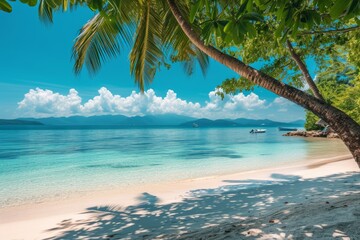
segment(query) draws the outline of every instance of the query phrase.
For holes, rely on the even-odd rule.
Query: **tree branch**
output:
[[[327,30],[317,31],[313,31],[303,32],[299,33],[300,37],[302,35],[306,35],[323,34],[329,34],[344,33],[352,31],[355,31],[360,29],[360,26],[356,26],[347,28],[339,29]]]
[[[311,76],[310,75],[308,70],[306,66],[299,56],[295,51],[290,41],[288,39],[287,41],[287,45],[291,56],[298,66],[302,73],[305,79],[308,84],[310,89],[316,98],[321,99],[319,100],[324,100]]]

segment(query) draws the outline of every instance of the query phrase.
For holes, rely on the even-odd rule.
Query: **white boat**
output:
[[[252,133],[265,133],[266,131],[266,129],[253,129],[249,132]]]

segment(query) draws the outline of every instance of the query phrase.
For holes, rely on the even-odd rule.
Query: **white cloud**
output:
[[[257,94],[251,93],[246,96],[242,93],[240,93],[235,95],[231,95],[225,94],[223,99],[216,94],[216,90],[209,92],[209,99],[201,109],[202,110],[198,113],[202,116],[197,117],[218,118],[235,118],[245,116],[249,111],[253,111],[262,109],[266,108],[266,100],[261,100]],[[223,91],[220,88],[219,91]]]
[[[282,105],[286,105],[290,103],[288,100],[282,97],[276,97],[273,102],[273,104]]]
[[[282,97],[276,97],[273,101],[271,105],[275,106],[276,107],[278,112],[288,112],[290,108],[297,107],[294,103]]]
[[[48,90],[37,88],[26,93],[23,100],[17,104],[20,117],[53,117],[80,115],[85,116],[114,114],[113,115],[137,116],[165,114],[169,113],[194,117],[215,119],[222,118],[236,118],[241,117],[258,118],[262,118],[266,117],[266,112],[274,111],[268,108],[275,108],[286,109],[288,101],[282,98],[277,98],[269,104],[254,93],[247,95],[241,93],[234,95],[225,95],[223,100],[216,93],[216,89],[208,94],[209,99],[204,104],[190,102],[179,98],[173,90],[168,90],[165,97],[157,96],[154,90],[150,89],[142,94],[134,91],[128,96],[123,97],[112,93],[107,88],[103,87],[98,90],[98,95],[83,103],[79,93],[74,89],[70,89],[68,94],[64,95]]]
[[[26,93],[23,100],[18,103],[18,108],[24,110],[24,114],[26,115],[45,116],[49,115],[54,116],[62,116],[75,115],[81,113],[81,99],[75,89],[70,89],[68,95],[65,96],[58,93],[55,93],[50,90],[45,90],[38,88],[34,89],[36,90],[31,89],[28,93]]]

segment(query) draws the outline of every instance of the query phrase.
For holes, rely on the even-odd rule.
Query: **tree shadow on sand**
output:
[[[360,173],[353,172],[312,179],[303,180],[298,176],[274,174],[271,181],[257,180],[224,180],[228,185],[213,189],[201,189],[189,192],[183,201],[169,204],[160,204],[160,199],[149,193],[142,193],[138,198],[139,204],[124,208],[120,206],[95,206],[89,208],[83,213],[90,217],[80,220],[66,220],[58,224],[58,226],[47,231],[55,235],[47,240],[64,239],[171,239],[177,238],[210,239],[217,236],[209,232],[209,228],[218,230],[223,238],[245,239],[270,234],[276,239],[282,239],[293,236],[303,239],[308,237],[312,239],[339,236],[360,237],[360,230],[354,232],[354,224],[359,226],[360,218],[360,201],[355,204],[349,197],[359,200],[360,196]],[[344,207],[351,208],[352,215],[348,217],[348,221],[336,225],[332,224],[334,219],[329,216],[329,219],[319,218],[318,222],[309,226],[305,219],[297,219],[299,225],[294,229],[287,228],[287,219],[296,218],[296,214],[306,211],[318,211],[320,207],[324,212],[339,211]],[[332,235],[328,236],[324,235],[323,228],[331,228]],[[348,196],[346,201],[338,201],[342,196]]]

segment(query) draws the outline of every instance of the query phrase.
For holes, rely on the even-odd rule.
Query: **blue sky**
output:
[[[173,65],[170,70],[163,69],[157,73],[153,84],[149,85],[147,91],[143,96],[138,94],[138,89],[130,75],[128,57],[129,52],[125,51],[117,58],[104,63],[99,73],[94,76],[90,76],[85,68],[77,77],[73,71],[73,61],[71,57],[71,49],[78,32],[82,25],[94,14],[85,8],[78,8],[76,11],[56,14],[54,24],[50,25],[41,23],[37,15],[37,9],[23,4],[14,3],[12,14],[0,13],[0,21],[2,29],[0,63],[0,84],[1,88],[0,103],[0,118],[61,116],[80,115],[114,114],[137,115],[172,113],[182,114],[200,117],[218,118],[229,117],[267,118],[286,121],[304,118],[304,111],[293,104],[261,88],[255,89],[254,93],[247,93],[226,97],[224,101],[220,101],[213,94],[215,87],[228,77],[236,77],[237,75],[222,65],[212,61],[205,78],[198,69],[190,78],[185,74],[180,64]]]

